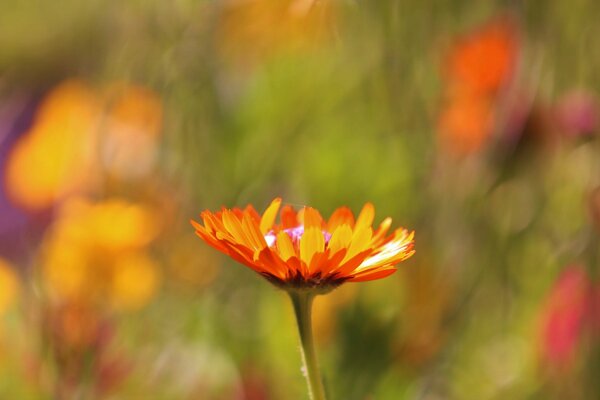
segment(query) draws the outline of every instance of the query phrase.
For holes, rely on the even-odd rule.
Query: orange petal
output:
[[[312,257],[309,269],[311,275],[324,272],[322,271],[326,268],[329,255],[329,249],[324,252],[319,252]]]
[[[197,230],[201,230],[200,229],[204,230],[206,228],[196,221],[192,219],[191,218],[190,222],[193,227]]]
[[[217,250],[225,254],[229,255],[229,252],[226,247],[223,246],[219,241],[214,238],[204,230],[196,230],[196,234],[208,244]]]
[[[330,248],[325,251],[326,259],[324,260],[319,260],[319,265],[315,268],[314,273],[321,273],[322,276],[326,276],[330,275],[331,271],[337,269],[340,265],[341,260],[344,258],[346,252],[346,248],[336,252],[332,252]]]
[[[319,212],[315,209],[311,207],[305,207],[304,212],[304,224],[305,230],[311,227],[315,227],[322,231],[323,224],[323,220]]]
[[[279,256],[269,248],[265,248],[257,254],[257,259],[262,265],[265,270],[280,279],[285,280],[287,275],[287,266]]]
[[[260,230],[262,233],[264,235],[269,232],[272,228],[274,224],[276,217],[282,201],[282,199],[278,197],[279,198],[275,198],[267,208],[263,214],[260,223]]]
[[[370,255],[372,251],[370,248],[364,251],[357,254],[348,260],[346,260],[347,254],[342,261],[342,265],[337,269],[331,272],[336,273],[343,277],[353,274],[355,270],[359,265],[363,263],[366,258]]]
[[[293,207],[289,205],[284,205],[281,210],[281,221],[282,229],[287,229],[296,227],[300,224],[297,218],[297,214]]]
[[[222,222],[221,218],[222,214],[221,212],[214,214],[209,211],[205,211],[201,213],[201,217],[203,218],[204,224],[209,231],[214,232],[227,232]]]
[[[364,274],[360,274],[352,278],[348,279],[348,282],[361,282],[375,280],[384,278],[396,272],[397,269],[392,267],[388,269],[381,269],[370,272]]]
[[[260,273],[266,272],[262,266],[257,264],[254,260],[254,252],[244,246],[225,241],[219,242],[226,247],[228,251],[228,255],[236,261]]]
[[[297,256],[294,256],[285,261],[288,269],[287,274],[287,279],[292,279],[299,275],[306,277],[307,275],[307,270],[301,261]]]
[[[241,220],[244,214],[244,213],[239,207],[235,207],[230,210],[230,211]]]
[[[246,207],[244,210],[244,214],[248,215],[253,219],[256,221],[260,221],[261,217],[260,215],[253,206],[249,204]]]
[[[355,222],[353,212],[347,207],[341,207],[336,209],[330,217],[327,224],[327,232],[333,233],[337,228],[338,226],[346,224],[352,228]]]

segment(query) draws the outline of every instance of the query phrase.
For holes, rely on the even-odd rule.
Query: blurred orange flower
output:
[[[191,220],[198,235],[210,245],[267,278],[276,285],[285,289],[300,288],[326,292],[347,281],[354,282],[373,280],[383,278],[395,272],[394,264],[401,262],[413,255],[413,233],[401,228],[386,236],[391,224],[391,218],[386,218],[377,230],[373,231],[374,207],[369,202],[364,206],[356,221],[351,211],[346,207],[338,208],[326,222],[315,208],[305,207],[298,213],[288,204],[281,209],[281,223],[276,225],[275,220],[281,204],[281,199],[276,197],[261,217],[250,204],[243,210],[238,208],[228,209],[213,213],[207,210],[201,213],[205,226]]]
[[[159,281],[159,270],[153,259],[148,255],[146,248],[158,234],[160,222],[154,212],[144,205],[131,203],[118,199],[111,199],[94,204],[82,199],[71,199],[63,208],[57,220],[51,228],[43,250],[43,276],[51,296],[59,300],[78,302],[95,305],[108,304],[117,309],[136,309],[146,304],[156,291]]]
[[[326,28],[333,15],[333,6],[330,1],[301,0],[235,0],[227,3],[222,12],[217,33],[217,38],[220,51],[226,58],[239,60],[245,63],[256,61],[285,50],[296,50],[309,48],[327,37]]]
[[[162,103],[158,95],[148,88],[130,84],[114,85],[107,91],[109,95],[105,97],[80,80],[72,79],[60,83],[48,93],[40,105],[31,128],[16,143],[7,160],[4,179],[8,195],[16,204],[33,211],[43,210],[71,195],[85,193],[97,188],[100,174],[106,172],[120,178],[136,178],[147,176],[152,170],[158,155],[158,140],[162,127],[163,112]]]
[[[458,39],[450,50],[444,67],[447,79],[452,84],[464,86],[475,92],[492,93],[500,89],[510,76],[515,66],[519,47],[516,25],[512,19],[505,17],[501,17],[493,20]]]
[[[49,207],[55,202],[89,184],[91,179],[91,165],[101,108],[92,90],[79,80],[69,80],[58,85],[46,96],[37,113],[32,127],[16,144],[7,161],[5,173],[5,181],[8,194],[14,202],[28,209],[39,210]]]
[[[482,147],[493,132],[497,116],[497,108],[500,89],[507,87],[514,74],[520,49],[518,27],[515,21],[506,15],[495,19],[457,39],[445,57],[443,67],[445,81],[443,107],[439,117],[438,127],[439,139],[444,148],[454,155],[463,156],[474,153]]]
[[[474,152],[482,146],[492,129],[494,120],[494,111],[491,102],[485,98],[481,98],[476,96],[464,96],[455,99],[442,110],[439,120],[438,127],[441,141],[444,147],[457,154],[468,154]]]

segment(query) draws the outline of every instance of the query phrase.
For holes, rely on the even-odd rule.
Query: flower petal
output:
[[[344,224],[337,227],[335,231],[333,231],[330,241],[328,243],[328,248],[334,253],[342,249],[347,249],[352,239],[352,230],[350,226],[346,224]]]
[[[279,209],[282,201],[282,199],[278,197],[279,198],[275,198],[267,208],[263,214],[260,223],[260,230],[262,233],[264,235],[271,230],[273,226]]]
[[[305,207],[303,215],[304,221],[304,226],[305,230],[314,227],[322,231],[323,224],[323,220],[319,212],[315,209],[311,207]]]
[[[244,231],[240,220],[236,214],[233,211],[225,210],[222,215],[222,219],[224,227],[233,238],[236,242],[245,245],[249,245],[249,241]]]
[[[297,214],[293,207],[289,205],[284,205],[281,210],[281,223],[282,229],[288,229],[296,227],[300,224],[297,218]]]
[[[354,216],[351,210],[347,207],[340,207],[333,212],[328,221],[326,229],[328,232],[333,233],[339,226],[343,225],[347,225],[352,228],[355,222]]]
[[[380,279],[384,278],[396,272],[397,269],[393,267],[390,268],[380,269],[366,273],[357,275],[352,278],[348,279],[349,282],[361,282],[373,280]]]
[[[411,256],[415,252],[411,252],[413,241],[412,243],[413,233],[409,234],[405,231],[396,231],[394,235],[394,239],[375,249],[371,256],[364,261],[357,269],[360,270],[365,268],[378,267],[387,264],[392,264],[403,260]]]
[[[355,231],[357,230],[364,229],[368,227],[371,227],[374,219],[374,207],[372,203],[366,203],[363,207],[357,219],[354,229]]]
[[[292,242],[288,234],[284,231],[280,231],[277,235],[276,245],[278,250],[279,254],[283,260],[287,261],[289,258],[297,256],[296,251]]]
[[[371,243],[372,231],[371,227],[362,228],[356,229],[356,227],[359,227],[358,222],[357,222],[352,238],[351,242],[348,248],[348,251],[345,257],[344,261],[346,261],[353,257],[357,254],[364,251],[369,248]]]
[[[300,240],[300,259],[309,267],[313,256],[317,253],[322,253],[324,250],[325,242],[323,233],[321,229],[313,226],[313,227],[306,228]]]
[[[245,214],[242,221],[242,226],[243,230],[249,241],[254,249],[263,250],[267,245],[264,237],[261,233],[255,221],[249,214]]]
[[[375,233],[374,234],[372,240],[372,245],[375,246],[379,245],[385,239],[385,235],[391,226],[392,220],[390,217],[386,217],[381,223],[379,227]]]

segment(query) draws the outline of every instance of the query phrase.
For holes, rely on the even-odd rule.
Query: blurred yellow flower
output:
[[[96,304],[107,304],[118,309],[134,309],[144,306],[156,292],[159,281],[159,271],[157,265],[148,254],[146,248],[159,233],[160,221],[156,214],[148,207],[118,199],[111,199],[94,204],[82,199],[74,199],[66,203],[55,223],[48,234],[43,253],[43,277],[51,295],[59,300],[74,301]]]
[[[30,130],[22,136],[15,146],[7,161],[5,173],[7,192],[14,202],[28,209],[39,210],[50,206],[56,201],[90,183],[91,179],[91,164],[101,108],[94,93],[82,82],[75,80],[69,80],[55,87],[46,97],[40,106]]]
[[[12,266],[4,259],[0,258],[0,315],[2,315],[14,305],[19,296],[20,288],[19,280]]]

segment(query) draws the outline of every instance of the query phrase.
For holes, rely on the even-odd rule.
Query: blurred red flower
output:
[[[550,367],[562,369],[569,369],[574,363],[581,337],[587,325],[591,302],[591,282],[585,270],[579,266],[571,266],[562,272],[555,283],[547,299],[544,307],[542,327],[542,357],[545,364]]]

